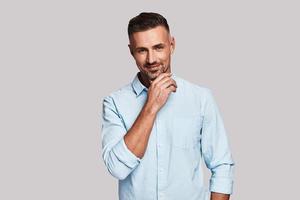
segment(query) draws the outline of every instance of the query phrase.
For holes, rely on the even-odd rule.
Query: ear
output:
[[[170,39],[170,43],[171,47],[170,45],[171,51],[171,53],[172,55],[175,49],[175,39],[176,38],[172,37]]]

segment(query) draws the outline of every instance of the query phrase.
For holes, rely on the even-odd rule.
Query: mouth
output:
[[[146,65],[146,67],[152,69],[152,68],[156,68],[160,66],[160,64],[155,64],[157,65]]]
[[[159,67],[151,67],[153,68],[149,68],[150,73],[151,72],[155,72],[159,70]]]
[[[160,64],[156,64],[158,65],[147,65],[148,70],[152,72],[154,72],[158,70],[159,70],[159,68]]]

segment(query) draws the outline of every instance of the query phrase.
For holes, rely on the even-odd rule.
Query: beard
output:
[[[161,74],[166,72],[167,70],[167,68],[165,66],[161,65],[157,70],[153,71],[149,71],[149,70],[145,72],[148,79],[148,80],[153,81]]]

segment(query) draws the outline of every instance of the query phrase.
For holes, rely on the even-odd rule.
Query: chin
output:
[[[158,76],[148,76],[148,78],[150,81],[154,81]]]
[[[148,74],[148,78],[152,81],[156,79],[161,73],[162,72],[157,72],[159,73],[151,74],[153,73],[149,74],[151,73]]]

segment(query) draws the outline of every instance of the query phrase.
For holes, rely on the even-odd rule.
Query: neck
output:
[[[147,88],[149,88],[150,85],[150,81],[139,72],[138,75],[138,77],[142,84]]]

